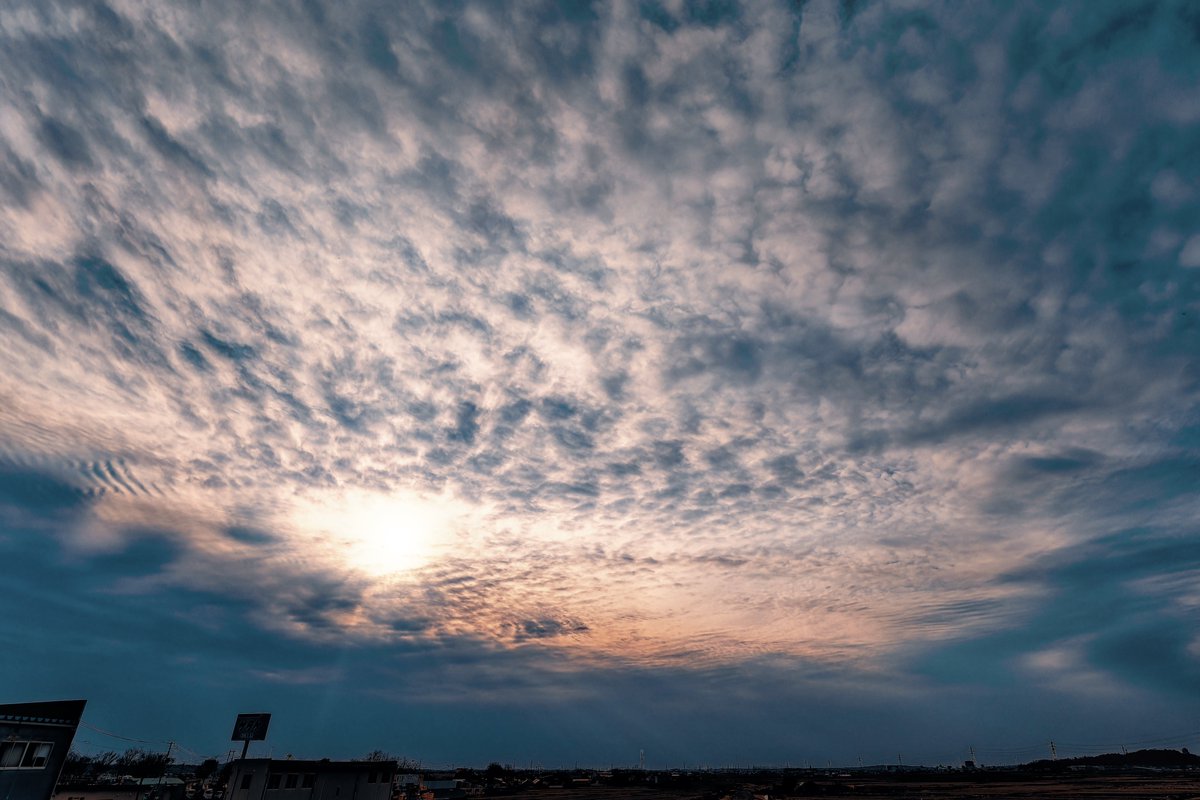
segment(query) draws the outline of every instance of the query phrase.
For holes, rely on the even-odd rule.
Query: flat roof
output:
[[[46,724],[75,726],[79,723],[87,700],[60,700],[54,701],[0,704],[0,721],[33,724]]]
[[[368,761],[358,760],[350,761],[283,759],[259,758],[238,759],[234,763],[235,768],[240,765],[255,766],[265,765],[272,771],[304,772],[365,771],[375,770],[396,771],[397,763],[389,761]]]

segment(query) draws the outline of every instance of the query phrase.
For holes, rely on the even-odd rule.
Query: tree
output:
[[[118,760],[118,756],[115,752],[109,751],[92,756],[86,756],[72,749],[64,762],[62,777],[66,782],[97,778],[109,771],[114,763]]]
[[[195,770],[195,777],[202,781],[215,773],[219,768],[219,762],[214,758],[205,759]]]
[[[92,763],[92,758],[84,755],[73,749],[69,751],[63,765],[61,781],[68,782],[79,780],[85,777],[91,771]]]
[[[139,777],[158,777],[164,774],[168,765],[173,763],[174,759],[165,754],[153,753],[148,753],[137,766],[138,773],[133,773]]]
[[[102,775],[110,771],[119,758],[118,753],[111,751],[107,751],[92,757],[92,764],[93,774],[97,776]]]
[[[139,779],[162,776],[173,759],[163,753],[152,753],[136,748],[130,748],[115,760],[115,764],[124,773]]]
[[[505,767],[501,764],[497,762],[492,762],[487,767],[484,774],[487,781],[488,785],[493,785],[504,780],[510,774],[510,770]]]

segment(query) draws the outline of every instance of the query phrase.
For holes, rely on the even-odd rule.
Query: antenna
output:
[[[645,768],[645,752],[642,748],[639,752],[639,758],[638,769],[644,772]]]

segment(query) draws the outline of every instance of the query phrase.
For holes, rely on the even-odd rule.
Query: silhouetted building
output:
[[[0,798],[18,800],[49,800],[53,793],[85,706],[86,700],[21,703],[0,705]]]
[[[246,759],[234,762],[225,800],[390,800],[396,764],[392,762],[358,761]]]
[[[425,781],[423,785],[426,790],[432,792],[435,800],[456,800],[467,797],[472,794],[471,789],[466,781],[461,779],[449,779],[447,780],[433,780]]]

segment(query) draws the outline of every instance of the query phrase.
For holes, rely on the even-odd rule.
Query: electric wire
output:
[[[164,745],[170,743],[164,740],[148,740],[125,736],[120,734],[105,730],[85,722],[80,721],[79,726],[86,728],[97,733],[117,739],[142,744],[159,744]]]

